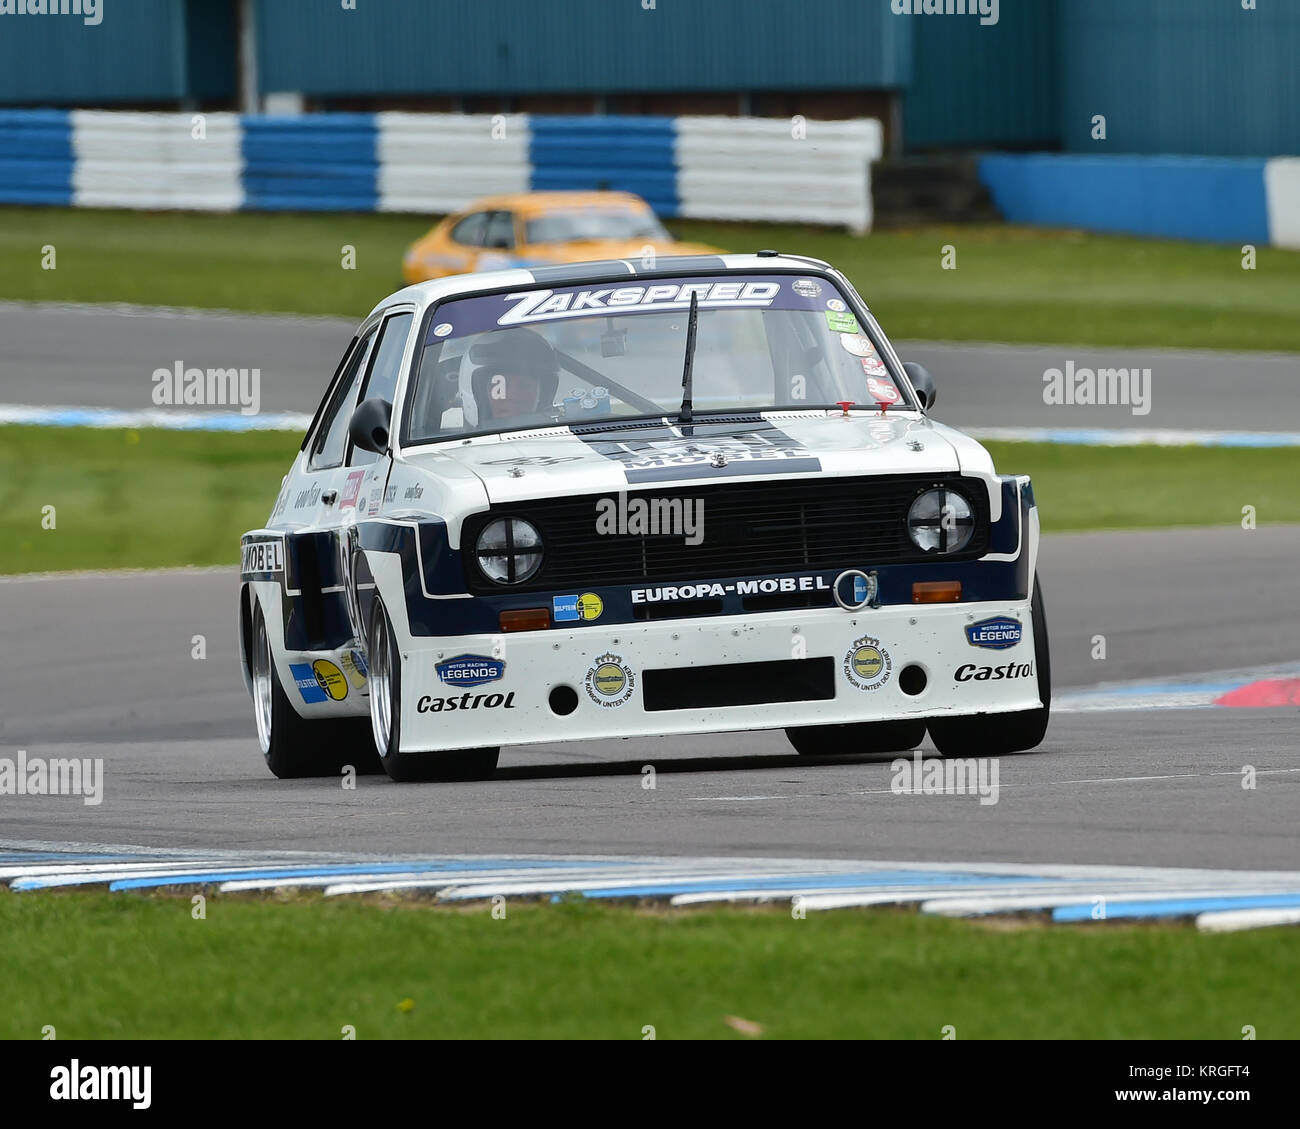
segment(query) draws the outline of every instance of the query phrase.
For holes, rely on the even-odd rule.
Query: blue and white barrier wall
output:
[[[980,178],[1009,222],[1209,242],[1269,245],[1300,249],[1300,158],[1259,159],[1032,154],[985,156],[980,163]]]
[[[881,157],[881,128],[875,120],[832,122],[706,117],[582,117],[387,113],[284,116],[0,110],[0,202],[147,209],[450,212],[483,195],[532,189],[611,188],[640,193],[662,216],[807,222],[867,231],[871,223],[870,164]]]

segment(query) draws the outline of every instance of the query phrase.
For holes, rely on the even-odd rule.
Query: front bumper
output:
[[[781,612],[744,618],[719,617],[493,635],[462,635],[441,639],[407,636],[402,642],[401,745],[404,752],[682,733],[733,731],[1016,711],[1040,707],[1030,601],[884,607],[848,613],[838,608]],[[704,704],[743,695],[747,678],[773,687],[768,671],[814,671],[807,700]],[[996,650],[970,643],[966,627],[999,616],[1019,622],[1020,639],[1011,644],[1001,637]],[[805,679],[796,676],[772,691],[778,697],[803,694]],[[690,707],[677,709],[668,685],[682,687]],[[745,667],[739,677],[726,669],[736,664],[793,664],[814,666]]]

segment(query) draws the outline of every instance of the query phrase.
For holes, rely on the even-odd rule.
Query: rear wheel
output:
[[[929,724],[929,734],[939,752],[946,757],[994,756],[1035,748],[1043,741],[1050,718],[1051,686],[1050,653],[1041,588],[1035,576],[1031,608],[1040,708],[1008,713],[953,717],[932,720]]]
[[[786,729],[786,735],[799,754],[819,757],[908,751],[918,746],[924,738],[926,727],[925,720],[917,721],[895,721],[815,726]]]
[[[472,780],[490,777],[495,770],[500,748],[482,748],[444,752],[400,752],[401,689],[401,662],[389,618],[377,593],[373,602],[368,640],[369,660],[369,684],[372,738],[383,768],[394,781]]]
[[[265,619],[260,603],[255,602],[252,629],[250,664],[255,716],[259,743],[268,767],[279,779],[336,776],[349,764],[359,773],[375,771],[375,758],[370,746],[367,722],[361,718],[310,720],[302,718],[294,709],[283,689],[273,661]]]

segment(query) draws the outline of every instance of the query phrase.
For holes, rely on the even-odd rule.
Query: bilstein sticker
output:
[[[553,596],[553,618],[555,622],[590,621],[598,619],[603,611],[603,601],[599,595],[589,592],[578,595]]]
[[[343,701],[348,695],[348,682],[339,668],[332,661],[321,659],[315,661],[312,665],[312,671],[320,688],[332,699],[336,701]]]

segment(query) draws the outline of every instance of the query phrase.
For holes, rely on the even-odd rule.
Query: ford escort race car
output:
[[[568,740],[783,728],[798,753],[819,756],[912,750],[929,734],[943,755],[993,755],[1039,745],[1051,709],[1048,640],[1035,570],[1040,528],[1029,478],[999,475],[982,445],[930,417],[935,385],[920,366],[904,363],[845,276],[821,261],[763,251],[759,255],[661,257],[652,268],[621,260],[455,276],[410,286],[379,303],[350,342],[263,528],[243,535],[239,615],[241,651],[261,748],[272,772],[284,778],[382,766],[396,780],[490,776],[501,746]]]
[[[716,248],[679,241],[664,228],[646,201],[632,193],[608,191],[539,191],[478,199],[440,222],[407,249],[402,262],[402,277],[409,284],[453,274],[500,269],[512,266],[549,265],[623,256],[640,260],[655,256],[714,253]]]

